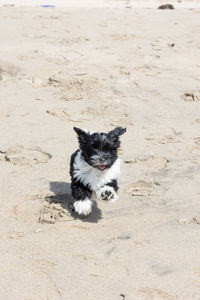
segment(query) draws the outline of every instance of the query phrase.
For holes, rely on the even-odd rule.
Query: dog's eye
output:
[[[113,149],[113,146],[109,144],[106,143],[103,148],[103,150],[108,150],[109,151]]]

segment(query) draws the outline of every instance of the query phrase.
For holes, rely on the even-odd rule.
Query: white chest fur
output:
[[[74,161],[74,178],[76,178],[81,181],[84,185],[88,185],[91,189],[92,191],[96,191],[105,185],[113,180],[118,178],[120,171],[120,160],[118,157],[117,159],[111,167],[111,168],[101,171],[91,166],[83,159],[81,155],[81,151],[79,151]]]

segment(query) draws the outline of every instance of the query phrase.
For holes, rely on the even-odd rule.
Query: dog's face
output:
[[[119,136],[126,132],[126,128],[118,127],[108,133],[90,133],[81,129],[74,127],[74,129],[78,135],[78,139],[80,147],[82,151],[85,161],[90,165],[95,168],[97,168],[102,171],[106,169],[110,168],[117,158],[117,151],[120,145]]]

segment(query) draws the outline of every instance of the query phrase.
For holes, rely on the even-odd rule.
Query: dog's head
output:
[[[108,168],[110,168],[117,158],[117,151],[120,146],[119,136],[126,132],[126,128],[118,127],[111,131],[107,133],[91,133],[88,131],[84,130],[74,127],[74,129],[78,136],[79,145],[84,157],[85,161],[90,165],[102,171]]]

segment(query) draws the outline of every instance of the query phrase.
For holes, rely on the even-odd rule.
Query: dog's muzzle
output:
[[[106,169],[107,166],[102,164],[103,165],[97,165],[96,167],[100,170],[102,171]]]

